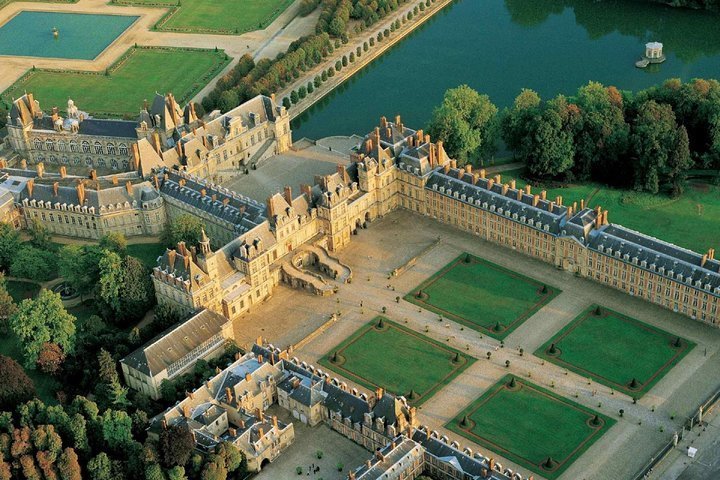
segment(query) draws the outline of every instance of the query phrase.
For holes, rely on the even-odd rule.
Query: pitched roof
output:
[[[159,335],[121,360],[125,364],[152,377],[164,370],[193,351],[197,347],[222,331],[225,326],[231,321],[227,318],[210,310],[204,309],[182,322],[172,327]]]

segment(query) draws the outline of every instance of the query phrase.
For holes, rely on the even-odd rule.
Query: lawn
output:
[[[710,247],[720,248],[717,233],[717,227],[720,222],[720,187],[699,181],[690,181],[684,194],[676,199],[663,195],[654,195],[647,193],[640,193],[629,190],[615,189],[592,183],[577,185],[571,185],[565,188],[547,188],[548,198],[553,199],[558,195],[563,196],[565,206],[584,198],[590,208],[600,206],[609,211],[609,221],[700,253],[705,253]],[[504,183],[515,177],[518,187],[523,187],[526,183],[519,178],[524,169],[516,169],[500,173]],[[539,191],[543,187],[534,187],[533,191]]]
[[[679,337],[670,334],[662,330],[600,306],[599,315],[596,306],[592,306],[575,319],[534,353],[540,357],[617,390],[637,398],[641,397],[693,348],[696,344],[684,339],[680,339],[679,347],[676,343]],[[555,344],[555,354],[550,351]],[[631,387],[634,378],[636,384]]]
[[[40,289],[40,285],[36,283],[12,280],[7,280],[7,291],[12,297],[15,303],[18,303],[25,299],[34,298],[38,293]]]
[[[149,243],[147,244],[132,244],[127,246],[127,254],[131,256],[136,257],[141,260],[144,265],[151,269],[157,265],[157,258],[164,253],[165,249],[163,245],[158,243]]]
[[[471,404],[445,427],[509,459],[514,462],[551,480],[556,478],[616,422],[610,418],[512,375],[507,375]],[[552,458],[551,467],[544,466]],[[514,378],[514,387],[509,385]]]
[[[38,370],[30,370],[26,369],[26,372],[33,382],[35,386],[37,396],[47,404],[56,404],[57,400],[55,395],[56,391],[61,388],[61,384],[51,376]],[[10,332],[6,333],[0,333],[0,354],[5,355],[14,359],[22,365],[23,361],[22,351],[17,339],[13,333]]]
[[[549,286],[469,254],[462,254],[405,296],[406,300],[498,339],[504,338],[528,318],[558,294],[561,290]]]
[[[32,92],[41,103],[41,107],[48,111],[54,106],[66,107],[68,97],[77,100],[79,108],[94,115],[135,118],[140,110],[145,99],[152,101],[156,92],[172,92],[181,104],[187,101],[210,81],[229,61],[224,52],[211,50],[168,48],[148,48],[131,48],[110,70],[110,74],[73,71],[31,70],[1,95],[8,104],[12,98],[19,98],[25,91]]]
[[[173,9],[156,24],[155,28],[159,30],[179,31],[194,33],[240,34],[245,32],[264,29],[281,13],[291,4],[292,0],[185,0],[175,3],[178,7]],[[153,0],[129,0],[132,4],[157,3],[165,4],[166,1],[157,2]]]
[[[371,322],[358,330],[322,358],[320,364],[370,389],[381,387],[394,394],[406,396],[410,402],[418,405],[429,399],[432,395],[469,366],[475,360],[454,349],[382,317],[377,317]],[[383,327],[377,327],[382,318]]]

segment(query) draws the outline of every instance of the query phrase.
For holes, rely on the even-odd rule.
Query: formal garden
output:
[[[64,110],[68,97],[76,100],[80,109],[97,116],[135,118],[142,107],[143,98],[152,101],[156,92],[173,94],[181,105],[186,103],[228,64],[230,59],[224,52],[202,49],[154,47],[132,47],[114,64],[104,72],[68,71],[34,69],[29,71],[2,94],[2,100],[9,104],[13,98],[19,98],[25,92],[31,92],[42,102],[40,106],[48,112],[52,106],[57,106]]]
[[[522,323],[561,292],[558,289],[534,280],[485,260],[466,253],[459,256],[405,296],[405,299],[431,311],[498,339],[503,339]]]
[[[292,3],[292,0],[240,0],[231,2],[219,0],[113,0],[112,4],[163,7],[171,7],[167,14],[162,17],[155,26],[156,30],[189,33],[231,34],[240,34],[265,28]]]
[[[586,310],[536,351],[535,355],[638,399],[646,393],[695,346],[693,342],[595,304]]]
[[[506,375],[446,425],[448,429],[505,457],[523,467],[533,471],[550,480],[558,477],[614,424],[615,420],[569,400],[513,375]]]
[[[420,405],[474,362],[473,358],[445,345],[380,316],[358,330],[322,358],[320,364],[369,389],[381,387],[394,394],[404,396],[413,404]]]

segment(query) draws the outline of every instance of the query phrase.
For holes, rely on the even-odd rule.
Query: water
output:
[[[96,57],[132,24],[140,17],[133,16],[82,14],[26,11],[21,11],[0,27],[0,55],[7,55],[90,60]],[[52,28],[57,28],[59,32],[58,39],[53,37]]]
[[[720,16],[705,12],[679,9],[626,0],[597,2],[590,0],[460,0],[445,9],[299,117],[293,122],[294,138],[319,138],[332,135],[364,134],[374,126],[382,114],[390,118],[402,113],[405,124],[415,128],[423,127],[446,90],[464,83],[489,96],[498,107],[509,106],[522,88],[535,89],[544,99],[560,93],[571,94],[591,79],[626,90],[636,90],[661,82],[667,78],[720,77]],[[644,52],[644,44],[649,41],[663,41],[667,62],[641,70],[633,66]]]

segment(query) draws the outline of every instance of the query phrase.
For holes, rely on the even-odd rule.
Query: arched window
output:
[[[50,155],[49,158],[49,162],[53,164],[57,164],[57,159],[54,155]]]
[[[90,145],[88,141],[83,141],[82,144],[81,143],[83,153],[90,153]]]
[[[122,143],[120,144],[119,145],[119,151],[120,155],[128,155],[128,148],[126,144]]]
[[[94,144],[94,150],[96,154],[102,154],[103,152],[103,148],[99,141],[98,143],[97,140]]]
[[[61,163],[65,165],[67,165],[69,164],[69,160],[67,156],[63,156],[61,159]]]
[[[129,168],[129,161],[126,159],[122,161],[123,169],[126,170]]]
[[[59,142],[58,140],[58,151],[62,152],[66,151],[66,144],[64,141],[60,140]]]
[[[34,148],[37,150],[43,150],[43,145],[40,139],[35,139],[33,143],[34,143]]]
[[[104,168],[106,165],[106,163],[104,159],[100,158],[97,162],[98,167],[100,167]]]
[[[113,170],[117,170],[118,168],[118,164],[117,160],[113,159],[112,159],[110,163],[111,167]]]
[[[49,139],[47,139],[45,143],[46,145],[46,149],[49,151],[54,151],[55,149],[55,145],[53,140]]]
[[[37,163],[44,162],[45,159],[43,155],[38,155],[36,158]]]
[[[79,157],[74,157],[73,160],[73,164],[77,166],[78,165],[80,165],[81,161]]]
[[[108,143],[106,147],[109,155],[116,155],[117,153],[115,145],[112,143]]]
[[[77,143],[73,141],[69,145],[71,153],[72,152],[78,152],[78,147]]]
[[[86,157],[85,162],[85,163],[88,167],[92,167],[93,166],[93,162],[91,157]]]

